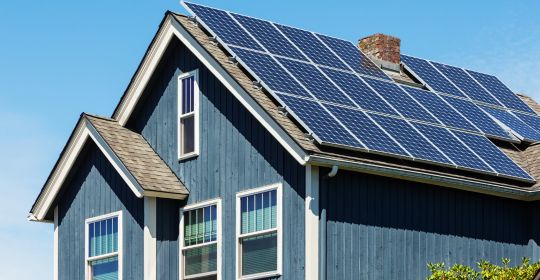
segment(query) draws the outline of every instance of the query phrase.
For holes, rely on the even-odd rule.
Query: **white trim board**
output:
[[[79,121],[69,141],[58,162],[47,181],[30,214],[29,219],[37,221],[44,221],[54,201],[87,140],[91,139],[98,147],[118,173],[137,197],[150,196],[180,199],[184,199],[186,195],[171,194],[152,191],[148,192],[144,191],[138,182],[94,127],[83,115]]]
[[[144,265],[143,269],[144,273],[144,280],[157,280],[157,242],[156,213],[156,197],[144,197],[144,240],[143,238],[144,246]]]
[[[305,206],[305,240],[304,238],[305,246],[305,280],[315,279],[319,279],[319,167],[307,163],[306,167]]]
[[[122,126],[126,124],[162,57],[168,44],[174,36],[180,40],[205,66],[237,99],[268,131],[302,166],[307,162],[309,156],[299,144],[271,117],[209,53],[191,35],[170,13],[165,19],[155,39],[143,61],[139,70],[134,75],[133,81],[127,89],[125,94],[113,116]]]

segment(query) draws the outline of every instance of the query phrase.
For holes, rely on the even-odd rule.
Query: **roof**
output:
[[[117,121],[108,118],[84,114],[83,116],[92,124],[122,162],[139,183],[144,191],[151,192],[161,192],[187,195],[189,193],[186,187],[178,178],[160,156],[156,153],[145,139],[139,134],[119,125]]]
[[[189,192],[185,185],[180,181],[168,166],[152,148],[143,136],[122,126],[116,121],[112,119],[83,113],[78,122],[52,171],[32,207],[29,220],[45,221],[50,219],[50,209],[65,182],[84,146],[91,138],[137,197],[149,196],[182,199],[186,198]]]
[[[492,186],[494,191],[473,189],[475,191],[486,192],[492,194],[505,196],[507,191],[517,191],[521,194],[535,194],[537,184],[533,186],[529,184],[492,176],[479,174],[448,168],[443,168],[435,166],[363,153],[357,153],[347,150],[315,145],[311,139],[307,138],[300,125],[291,118],[280,113],[279,104],[263,90],[253,87],[253,79],[238,63],[231,63],[229,54],[209,37],[201,25],[195,24],[189,17],[179,14],[171,13],[174,17],[189,33],[243,88],[249,95],[283,127],[285,131],[309,153],[313,160],[318,159],[319,163],[326,162],[328,166],[335,162],[351,162],[357,164],[364,164],[396,169],[406,172],[401,174],[399,178],[417,180],[414,175],[408,177],[404,174],[425,174],[426,181],[430,183],[448,186],[457,181],[451,180],[447,183],[441,182],[441,178],[452,177],[459,181],[465,181],[476,182],[471,186]],[[534,176],[536,174],[530,170],[538,170],[540,179],[540,162],[529,157],[525,162],[529,163],[528,167],[522,166]],[[513,146],[509,148],[501,148],[504,152],[514,157],[521,159],[523,152]],[[398,83],[403,81],[413,84],[411,77],[399,77],[394,77]],[[525,163],[521,160],[515,160],[519,163]]]

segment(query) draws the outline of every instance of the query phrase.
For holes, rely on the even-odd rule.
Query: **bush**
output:
[[[427,280],[532,280],[540,267],[540,261],[531,264],[529,259],[523,257],[521,265],[513,267],[509,266],[510,260],[505,258],[506,259],[502,259],[502,266],[495,265],[483,260],[477,263],[477,271],[472,267],[459,264],[456,264],[451,267],[447,268],[444,263],[429,263],[428,265],[431,275],[427,277]]]

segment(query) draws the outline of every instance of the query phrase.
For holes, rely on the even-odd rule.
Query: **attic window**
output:
[[[195,156],[197,156],[199,152],[199,116],[198,112],[199,100],[198,75],[198,71],[194,70],[180,75],[178,78],[178,135],[178,156],[180,160]]]

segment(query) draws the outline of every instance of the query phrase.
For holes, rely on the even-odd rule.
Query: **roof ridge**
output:
[[[103,116],[102,115],[92,114],[84,112],[82,112],[81,115],[81,117],[89,117],[101,119],[107,121],[114,122],[118,123],[118,121],[112,118]]]

